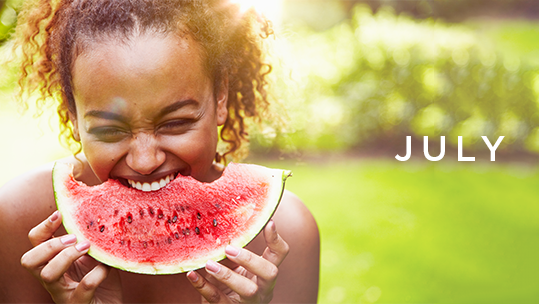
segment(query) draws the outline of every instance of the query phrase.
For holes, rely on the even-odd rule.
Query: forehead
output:
[[[78,110],[82,106],[86,108],[92,104],[98,103],[102,105],[107,102],[120,99],[132,103],[142,103],[152,101],[166,100],[177,101],[178,96],[196,98],[207,91],[211,85],[211,81],[204,67],[203,54],[200,45],[188,35],[181,37],[174,34],[143,34],[121,41],[113,39],[107,39],[91,44],[76,58],[72,69],[73,89]]]

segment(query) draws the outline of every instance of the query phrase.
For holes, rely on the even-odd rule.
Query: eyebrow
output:
[[[193,104],[193,105],[197,105],[199,103],[195,100],[191,99],[186,99],[188,100],[184,100],[178,101],[162,109],[159,114],[159,117],[162,117],[179,109],[185,106]]]
[[[84,116],[85,118],[89,116],[99,118],[110,120],[115,120],[123,122],[126,121],[125,117],[119,114],[114,113],[105,111],[96,110],[92,110],[87,112],[86,112]]]

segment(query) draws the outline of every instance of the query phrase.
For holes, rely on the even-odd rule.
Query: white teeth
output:
[[[150,183],[144,182],[146,183],[137,182],[133,180],[127,180],[129,184],[130,185],[134,188],[144,191],[155,191],[160,189],[164,187],[174,179],[174,174],[171,174],[161,179],[161,180]]]

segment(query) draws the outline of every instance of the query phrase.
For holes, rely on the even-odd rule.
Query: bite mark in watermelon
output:
[[[159,191],[145,192],[122,185],[119,181],[111,179],[99,185],[91,187],[73,179],[73,165],[57,162],[53,170],[53,184],[57,207],[61,213],[66,231],[76,235],[79,242],[85,239],[92,243],[88,254],[105,264],[128,271],[147,274],[172,274],[202,268],[209,259],[217,261],[225,258],[224,248],[229,244],[239,247],[245,246],[260,232],[276,210],[284,190],[284,183],[290,172],[285,170],[271,169],[256,165],[231,163],[225,169],[221,177],[212,183],[202,183],[191,177],[179,176]]]

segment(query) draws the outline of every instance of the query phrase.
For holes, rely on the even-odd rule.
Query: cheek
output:
[[[216,127],[207,127],[178,137],[172,136],[168,138],[163,138],[164,147],[163,148],[188,164],[192,169],[201,170],[211,165],[215,156],[218,136]]]
[[[121,158],[124,150],[121,145],[117,144],[107,144],[95,142],[84,140],[84,135],[81,139],[84,154],[90,166],[100,181],[106,181],[110,175],[110,173]]]

